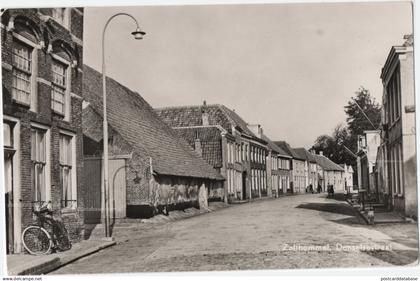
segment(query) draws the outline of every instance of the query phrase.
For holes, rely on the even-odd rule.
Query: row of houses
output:
[[[417,217],[418,208],[417,197],[415,120],[414,60],[413,55],[413,35],[404,36],[405,42],[401,45],[392,47],[389,53],[381,72],[383,87],[381,122],[379,128],[366,131],[358,138],[358,173],[360,188],[364,190],[387,208],[397,212],[404,216]]]
[[[335,190],[343,192],[352,192],[353,184],[353,170],[351,166],[344,164],[340,166],[321,154],[317,155],[303,148],[293,148],[285,141],[274,141],[264,134],[262,126],[247,123],[236,111],[219,104],[209,105],[204,101],[202,105],[169,107],[154,109],[158,116],[188,142],[193,149],[204,159],[223,175],[226,180],[224,184],[225,196],[224,201],[229,202],[271,196],[276,197],[282,194],[308,192],[311,188],[316,191],[319,186],[325,192],[328,185],[333,185]]]
[[[21,231],[28,225],[34,222],[33,205],[51,201],[55,215],[60,216],[67,227],[72,241],[78,241],[88,237],[92,225],[99,224],[104,219],[103,154],[103,123],[102,74],[83,63],[83,8],[41,8],[37,9],[8,9],[1,16],[2,57],[3,141],[6,212],[6,236],[8,253],[22,252]],[[295,193],[305,193],[311,185],[315,190],[320,185],[325,192],[327,185],[334,185],[337,190],[346,190],[352,186],[352,171],[335,164],[323,155],[316,155],[303,148],[292,148],[286,141],[273,141],[264,134],[261,126],[249,124],[234,111],[223,105],[203,105],[153,109],[140,95],[111,78],[107,78],[109,175],[111,215],[113,220],[129,217],[150,217],[160,212],[193,207],[206,208],[209,201],[230,202]]]

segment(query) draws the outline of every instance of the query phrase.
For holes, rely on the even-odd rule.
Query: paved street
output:
[[[364,225],[346,202],[327,198],[325,194],[312,194],[257,201],[248,204],[236,205],[210,213],[164,224],[124,224],[115,229],[115,237],[120,244],[61,268],[50,274],[99,273],[160,271],[188,271],[303,268],[334,267],[359,267],[382,266],[410,264],[416,261],[418,255],[417,246],[417,224]]]

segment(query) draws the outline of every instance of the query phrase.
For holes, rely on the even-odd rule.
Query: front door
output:
[[[99,224],[101,221],[101,212],[102,208],[101,195],[101,185],[102,181],[101,166],[101,159],[85,157],[84,162],[83,182],[86,189],[85,201],[84,216],[84,224]]]
[[[4,166],[5,188],[5,200],[6,230],[6,234],[7,254],[12,253],[14,246],[14,234],[13,230],[14,226],[13,213],[13,158],[14,151],[13,150],[5,149],[4,152]]]
[[[109,162],[109,179],[108,179],[110,194],[109,193],[110,199],[111,217],[113,220],[117,219],[121,219],[126,217],[126,164],[126,159],[111,159]]]
[[[247,195],[246,184],[247,177],[246,172],[242,172],[242,200],[243,200],[247,199]]]

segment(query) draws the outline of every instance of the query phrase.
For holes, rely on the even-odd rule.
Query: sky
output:
[[[336,125],[346,121],[344,107],[360,86],[368,88],[379,103],[382,96],[380,73],[392,45],[401,45],[404,41],[403,36],[412,32],[412,8],[410,2],[373,2],[362,3],[261,4],[111,7],[103,8],[85,8],[84,29],[84,63],[100,71],[102,60],[100,47],[103,26],[108,18],[118,12],[128,12],[138,20],[142,29],[147,33],[143,40],[134,40],[130,33],[136,28],[134,22],[129,17],[116,17],[109,26],[106,35],[106,58],[107,74],[129,88],[139,93],[154,107],[189,105],[201,105],[204,100],[209,104],[222,104],[234,110],[248,123],[262,125],[265,134],[273,140],[286,140],[294,147],[311,147],[319,135],[330,134]]]

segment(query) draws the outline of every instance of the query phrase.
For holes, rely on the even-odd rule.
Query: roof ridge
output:
[[[132,146],[133,146],[132,142],[124,137],[119,131],[115,129],[115,127],[110,123],[112,122],[107,122],[108,126],[112,128],[117,134],[129,144]],[[103,120],[103,111],[102,113],[98,110],[89,102],[88,106],[86,107],[90,107],[93,111],[99,115],[102,120]],[[137,142],[136,144],[140,146],[145,152],[147,154],[146,157],[152,157],[149,151],[141,142]],[[137,104],[136,107],[138,107]]]
[[[237,125],[236,123],[226,111],[227,110],[229,109],[225,106],[226,105],[220,104],[216,106],[224,113],[224,114],[228,120],[236,126]]]
[[[110,76],[107,73],[106,78],[111,80],[116,83],[121,87],[126,90],[130,92],[135,93],[139,96],[141,97],[141,95],[136,91],[122,84],[114,78]],[[102,75],[102,73],[94,68],[86,64],[83,64],[83,66],[85,66],[92,69],[92,70],[97,72],[98,73]]]
[[[235,111],[222,104],[218,105],[220,108],[225,114],[230,121],[236,126],[241,127],[241,124],[237,124],[237,123],[232,117],[230,114],[234,114],[240,121],[244,123],[246,128],[241,128],[244,133],[254,138],[260,139],[257,135],[253,134],[255,133],[250,129],[248,127],[250,124]]]
[[[152,109],[157,110],[176,109],[189,108],[199,108],[204,106],[207,107],[216,107],[220,105],[220,104],[215,103],[217,104],[196,105],[179,105],[171,106],[155,107]]]

